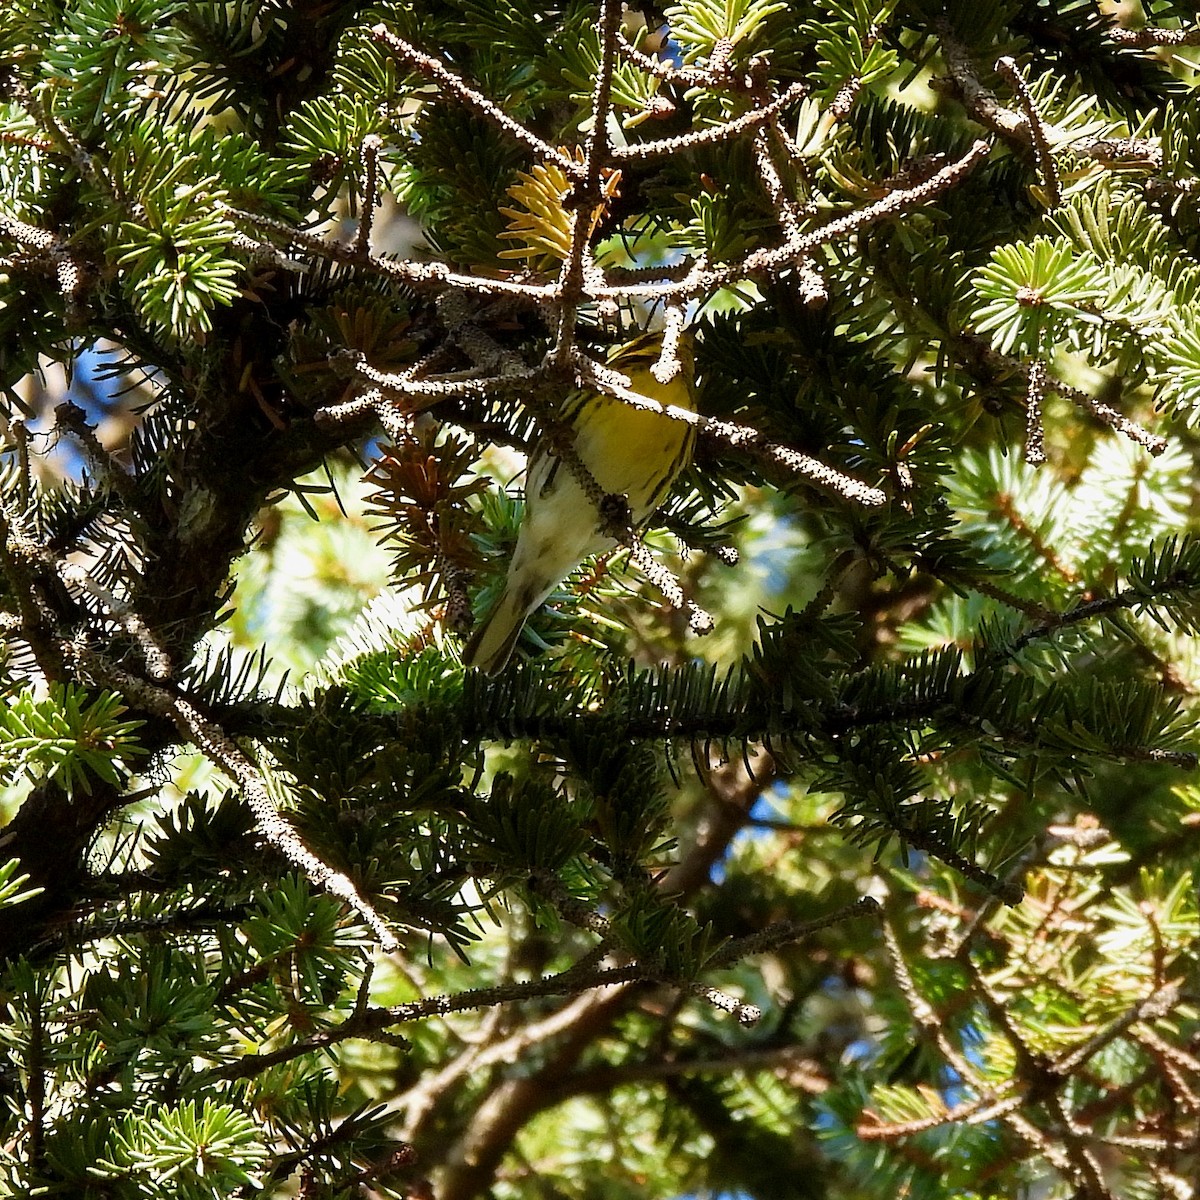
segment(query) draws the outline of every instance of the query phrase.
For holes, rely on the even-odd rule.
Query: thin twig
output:
[[[683,299],[708,293],[760,273],[769,274],[809,257],[819,248],[880,222],[894,218],[909,208],[925,204],[959,183],[985,159],[990,150],[989,143],[979,140],[959,159],[949,164],[921,183],[909,189],[898,189],[870,206],[857,210],[773,248],[765,248],[752,252],[739,262],[710,269],[686,286],[678,282],[661,282],[618,286],[608,285],[595,290],[596,299],[608,297],[619,300]]]
[[[1143,49],[1158,47],[1171,47],[1200,45],[1200,24],[1184,29],[1164,29],[1148,26],[1135,30],[1113,27],[1108,29],[1107,33],[1111,40],[1125,47]]]
[[[846,80],[835,95],[824,115],[824,121],[830,124],[844,119],[851,111],[863,85],[862,76],[855,74]],[[862,48],[865,58],[883,36],[883,25],[874,22],[869,28],[866,36],[862,41]]]
[[[544,869],[538,869],[531,874],[529,882],[531,890],[547,899],[562,917],[579,928],[589,931],[602,939],[608,939],[610,932],[610,922],[593,908],[578,900],[570,894],[556,875]]]
[[[1046,193],[1047,205],[1052,210],[1058,208],[1062,201],[1062,191],[1061,180],[1051,151],[1044,121],[1025,81],[1018,69],[1015,60],[1005,55],[996,62],[996,69],[1014,89],[1025,115],[1038,168]]]
[[[693,633],[703,637],[715,630],[715,623],[710,615],[687,596],[676,576],[653,556],[642,541],[635,536],[629,540],[628,545],[631,560],[663,596],[673,609],[687,611],[688,623]]]
[[[851,501],[870,506],[886,504],[887,496],[882,490],[865,484],[796,450],[763,440],[761,433],[755,428],[710,418],[679,406],[667,405],[633,391],[618,381],[625,377],[577,353],[574,363],[582,385],[594,387],[636,408],[663,413],[671,418],[695,426],[700,433],[712,436],[736,448],[744,449],[783,466],[811,483],[834,491]]]
[[[1153,433],[1110,406],[1094,398],[1087,393],[1050,376],[1047,380],[1046,389],[1074,401],[1101,421],[1148,451],[1151,455],[1158,456],[1164,452],[1168,444],[1167,439]]]
[[[73,587],[98,601],[108,615],[136,643],[150,676],[159,681],[168,679],[172,673],[172,665],[169,657],[144,620],[128,602],[115,595],[81,565],[59,557],[44,546],[21,534],[10,532],[7,541],[8,551],[31,562],[35,562],[58,577],[68,588]]]
[[[740,1025],[748,1026],[756,1024],[762,1018],[762,1010],[758,1006],[745,1003],[714,987],[700,983],[693,983],[688,986],[687,990],[690,994],[705,1000],[715,1008],[733,1015]]]
[[[1056,1059],[1050,1068],[1065,1081],[1090,1059],[1139,1022],[1157,1020],[1166,1016],[1180,1001],[1180,989],[1174,985],[1167,985],[1136,1003],[1124,1014],[1099,1030],[1084,1042]]]
[[[797,241],[803,237],[800,211],[788,194],[771,153],[770,138],[766,130],[759,129],[756,134],[753,143],[755,159],[760,179],[788,241]]]
[[[882,918],[883,909],[873,897],[864,897],[858,901],[810,921],[781,921],[772,923],[756,933],[725,942],[704,964],[706,971],[730,966],[749,956],[765,953],[802,940],[817,932],[844,922],[862,917]]]
[[[579,163],[540,138],[505,113],[497,104],[469,86],[462,78],[447,68],[436,58],[427,54],[390,31],[380,22],[369,31],[372,38],[386,46],[395,56],[435,82],[440,88],[532,150],[543,160],[553,161],[572,178],[579,178],[583,173]]]
[[[999,1098],[992,1092],[987,1092],[973,1100],[930,1116],[903,1122],[883,1122],[873,1113],[866,1111],[855,1127],[855,1135],[864,1141],[891,1141],[921,1133],[941,1126],[982,1124],[1003,1116],[1022,1105],[1025,1100],[1020,1094]]]
[[[686,313],[682,306],[675,304],[667,305],[662,334],[662,342],[658,359],[650,368],[650,373],[660,384],[667,385],[676,378],[685,368],[679,352],[681,341],[686,325]]]
[[[702,146],[717,144],[738,136],[771,121],[779,113],[797,100],[808,94],[808,86],[802,83],[796,83],[771,101],[742,115],[706,129],[672,137],[636,143],[623,147],[615,147],[612,151],[612,158],[618,161],[642,161],[657,157],[675,154]]]
[[[354,245],[347,245],[305,232],[283,221],[232,207],[218,200],[214,206],[216,210],[279,235],[290,245],[325,259],[371,271],[417,288],[441,291],[448,287],[459,288],[469,294],[503,296],[537,305],[553,299],[558,295],[557,284],[536,284],[518,280],[491,278],[455,272],[440,262],[417,262],[361,253]],[[278,249],[268,243],[252,246],[257,252],[278,254]],[[296,267],[283,258],[278,265]]]
[[[915,828],[910,825],[896,826],[896,832],[908,845],[932,855],[1011,907],[1020,904],[1024,897],[1024,888],[1013,880],[1002,880],[959,853],[929,830]]]
[[[727,56],[715,66],[712,62],[706,67],[678,66],[646,54],[635,47],[620,32],[617,46],[623,55],[640,68],[661,79],[687,87],[726,88],[743,90],[749,85],[745,80],[741,80],[733,73]]]
[[[798,1081],[801,1091],[824,1092],[831,1082],[813,1059],[798,1045],[784,1045],[761,1048],[740,1048],[713,1057],[697,1058],[654,1059],[647,1061],[624,1061],[614,1066],[602,1065],[580,1070],[563,1082],[562,1093],[572,1095],[607,1093],[624,1084],[661,1080],[680,1076],[762,1072],[785,1072],[790,1087]]]
[[[71,401],[65,401],[54,409],[56,426],[73,434],[87,453],[90,462],[100,476],[101,482],[110,486],[124,501],[131,502],[137,489],[135,482],[98,440],[95,430],[88,422],[85,410]]]
[[[611,108],[611,90],[616,57],[616,44],[621,12],[620,0],[600,0],[600,53],[590,104],[591,127],[585,144],[583,165],[567,202],[571,217],[571,232],[568,253],[559,273],[555,339],[551,357],[559,366],[565,367],[574,349],[575,327],[579,304],[590,276],[589,264],[595,269],[590,252],[590,242],[594,227],[593,217],[604,205],[602,181],[612,156],[608,125]]]

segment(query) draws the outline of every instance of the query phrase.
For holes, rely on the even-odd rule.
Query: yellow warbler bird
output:
[[[527,470],[524,515],[503,593],[463,650],[463,664],[493,674],[502,670],[509,660],[527,618],[583,559],[616,547],[616,541],[602,531],[601,514],[572,469],[554,454],[546,438],[535,449]],[[605,494],[625,496],[635,527],[647,519],[666,497],[678,473],[691,459],[696,427],[659,411],[640,409],[595,391],[573,392],[558,416],[573,432],[575,453]],[[682,370],[667,384],[660,383],[651,372],[663,348],[661,334],[645,334],[621,347],[609,356],[609,366],[630,377],[633,391],[658,403],[694,411],[693,364],[690,338],[681,338],[679,353]]]

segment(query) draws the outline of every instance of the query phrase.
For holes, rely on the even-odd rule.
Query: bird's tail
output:
[[[531,609],[522,605],[520,596],[514,596],[512,588],[507,588],[495,607],[474,632],[463,651],[463,666],[477,668],[492,676],[503,670],[512,654]]]

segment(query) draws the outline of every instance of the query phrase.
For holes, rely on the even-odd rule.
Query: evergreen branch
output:
[[[401,373],[383,372],[371,366],[359,351],[340,350],[332,357],[331,364],[347,364],[355,376],[371,385],[372,390],[395,399],[421,398],[424,402],[407,410],[410,414],[449,398],[476,394],[494,381],[483,377],[479,367],[464,373],[467,377],[422,379],[416,376],[420,365]],[[503,381],[507,387],[538,382],[544,371],[537,367],[515,375],[506,376]],[[320,410],[326,413],[337,412],[354,413],[354,402],[331,409]]]
[[[1163,163],[1163,154],[1161,145],[1147,138],[1101,138],[1093,142],[1086,150],[1088,155],[1107,169],[1116,171],[1134,169],[1153,171],[1161,170]]]
[[[135,643],[152,678],[161,681],[169,678],[171,674],[170,658],[147,624],[130,603],[118,597],[96,580],[92,574],[79,565],[53,554],[50,550],[26,537],[11,534],[8,539],[9,550],[29,560],[38,562],[49,572],[56,576],[68,588],[74,586],[100,603],[108,614]]]
[[[529,880],[531,890],[547,899],[561,916],[575,926],[592,933],[602,939],[602,945],[609,938],[611,929],[609,920],[592,908],[573,897],[553,872],[539,868],[532,873]]]
[[[655,558],[639,537],[632,535],[628,543],[630,559],[663,596],[672,609],[687,612],[689,628],[698,636],[705,636],[713,631],[715,623],[711,615],[697,605],[685,592],[677,577],[664,565]]]
[[[42,151],[52,151],[55,147],[54,143],[47,139],[25,134],[18,133],[14,131],[0,131],[0,143],[25,147]]]
[[[1092,397],[1087,393],[1058,379],[1046,371],[1045,392],[1058,394],[1073,401],[1103,423],[1155,456],[1162,454],[1168,446],[1168,440],[1155,434],[1110,406]],[[1023,382],[1028,390],[1030,365],[995,349],[984,337],[973,333],[954,336],[947,339],[956,352],[957,359],[971,374],[998,377],[999,381],[1014,379]],[[995,386],[996,378],[985,378],[982,386]]]
[[[269,1172],[255,1182],[255,1191],[266,1191],[274,1181],[285,1181],[305,1163],[320,1162],[344,1146],[344,1153],[357,1156],[356,1139],[365,1135],[371,1141],[376,1133],[380,1108],[358,1110],[335,1126],[311,1139],[301,1148],[278,1155]],[[410,1143],[388,1139],[394,1149],[361,1170],[348,1170],[335,1177],[331,1186],[345,1194],[370,1195],[375,1189],[366,1190],[369,1185],[379,1182],[395,1186],[394,1174],[418,1161],[417,1153]],[[301,1200],[311,1200],[318,1185],[316,1169],[302,1173],[298,1194]],[[232,1194],[232,1200],[245,1200],[253,1194],[248,1185]],[[409,1194],[415,1200],[424,1195],[421,1184],[416,1184]]]
[[[1145,191],[1147,198],[1153,201],[1158,201],[1170,196],[1181,197],[1191,197],[1200,193],[1200,178],[1192,177],[1179,179],[1152,178],[1145,183]]]
[[[1038,640],[1056,635],[1064,629],[1133,608],[1149,599],[1143,592],[1133,589],[1119,590],[1110,596],[1080,602],[1071,608],[1056,614],[1052,618],[1024,631],[1001,651],[997,651],[990,657],[996,662],[1013,657]],[[1182,580],[1168,580],[1152,593],[1156,599],[1181,590],[1193,591],[1196,585]]]
[[[75,584],[98,600],[136,644],[151,678],[160,681],[169,679],[172,674],[171,659],[147,624],[132,606],[95,581],[91,574],[74,564],[55,559],[52,564],[65,584]]]
[[[695,270],[695,263],[682,260],[675,262],[667,262],[641,266],[632,266],[616,264],[608,268],[608,278],[614,282],[614,286],[637,282],[668,280],[677,282],[682,280]]]
[[[1185,770],[1195,770],[1200,764],[1200,755],[1194,752],[1138,747],[1115,747],[1114,752],[1117,757],[1133,762],[1163,763]]]
[[[1131,1039],[1141,1045],[1159,1064],[1180,1104],[1193,1115],[1200,1114],[1200,1092],[1187,1078],[1188,1073],[1200,1080],[1200,1059],[1168,1041],[1150,1027],[1130,1028]]]
[[[11,269],[31,270],[56,276],[61,294],[70,304],[76,302],[87,281],[100,275],[99,266],[89,266],[71,250],[66,242],[59,236],[0,212],[0,235],[8,236],[29,252],[4,260]]]
[[[384,951],[390,953],[400,948],[397,936],[369,902],[363,898],[349,877],[331,868],[312,852],[271,798],[260,771],[219,727],[205,718],[188,699],[135,676],[85,648],[76,651],[81,666],[97,680],[123,693],[130,701],[149,712],[172,721],[183,735],[236,783],[252,811],[257,828],[266,841],[317,885],[343,901],[361,916],[374,933]]]
[[[884,1122],[873,1112],[865,1109],[854,1128],[856,1136],[866,1141],[894,1141],[949,1125],[975,1125],[987,1123],[1006,1116],[1026,1102],[1022,1095],[997,1096],[994,1092],[988,1092],[971,1100],[926,1117],[900,1122]]]
[[[1086,1194],[1102,1200],[1116,1200],[1104,1183],[1104,1173],[1088,1143],[1090,1131],[1078,1132],[1062,1091],[1072,1082],[1069,1076],[1062,1076],[1044,1058],[1030,1047],[1007,1006],[988,983],[974,960],[968,957],[963,962],[989,1015],[1003,1032],[1015,1058],[1015,1078],[1009,1080],[1009,1086],[1019,1085],[1025,1100],[1025,1110],[1037,1105],[1047,1108],[1060,1124],[1062,1148],[1056,1148],[1060,1160],[1055,1164],[1076,1186],[1086,1188]],[[1021,1126],[1013,1123],[1014,1114],[1010,1112],[1008,1124],[1019,1131]],[[1045,1135],[1039,1132],[1037,1136],[1039,1146]]]
[[[971,910],[965,910],[957,914],[960,926],[948,937],[938,956],[953,960],[958,960],[970,955],[976,935],[985,928],[1004,901],[994,891],[989,891],[982,901]],[[1025,878],[1033,863],[1039,860],[1044,861],[1045,844],[1035,841],[1009,868],[1004,882],[1015,888],[1021,888],[1021,880]]]
[[[968,573],[954,569],[948,569],[925,555],[915,557],[914,564],[922,571],[954,588],[965,587],[1018,612],[1032,621],[1043,622],[1054,619],[1054,610],[1033,600],[1028,600],[976,573]]]
[[[770,140],[764,130],[759,130],[754,138],[753,147],[759,176],[787,240],[794,241],[802,237],[801,212],[787,192],[770,151]]]
[[[1021,1104],[1010,1106],[1005,1098],[989,1086],[969,1057],[951,1041],[945,1024],[931,1004],[923,997],[915,982],[891,921],[885,918],[883,923],[884,941],[892,971],[911,1016],[934,1043],[946,1061],[977,1094],[987,1097],[995,1107],[996,1113],[1026,1145],[1042,1156],[1069,1179],[1077,1179],[1078,1173],[1072,1158],[1025,1115],[1023,1109],[1029,1106],[1028,1095],[1020,1096]],[[1095,1193],[1097,1200],[1109,1194],[1102,1190]],[[1019,1042],[1014,1048],[1020,1056],[1022,1046]],[[1001,1024],[1008,1024],[1001,1010]],[[974,969],[968,958],[968,969]]]
[[[1085,1063],[1131,1029],[1134,1024],[1163,1019],[1180,1003],[1181,996],[1179,987],[1174,984],[1162,986],[1141,1000],[1126,1012],[1100,1029],[1080,1045],[1064,1053],[1053,1061],[1049,1069],[1067,1083]]]
[[[81,173],[103,190],[111,191],[97,169],[94,157],[89,153],[66,125],[58,119],[51,106],[46,105],[40,92],[32,91],[11,73],[5,80],[5,88],[20,105],[27,111],[49,136],[53,149],[65,155]]]
[[[684,369],[684,365],[679,353],[682,339],[687,325],[687,315],[683,306],[676,304],[668,304],[665,309],[662,333],[662,341],[658,361],[650,367],[651,375],[661,384],[667,384],[679,376]],[[703,269],[699,258],[692,269]]]
[[[994,92],[985,87],[979,79],[968,48],[956,34],[949,20],[941,17],[934,24],[949,74],[930,81],[934,90],[950,94],[960,101],[974,120],[993,132],[1026,149],[1032,149],[1032,135],[1027,119],[1000,104]]]
[[[909,188],[898,189],[871,205],[831,221],[777,247],[752,251],[737,263],[709,269],[690,287],[674,282],[619,286],[607,285],[594,289],[596,299],[630,300],[679,299],[714,291],[760,273],[768,275],[812,255],[817,249],[883,221],[893,219],[908,209],[928,203],[947,190],[957,185],[984,160],[990,150],[988,144],[980,139],[961,158],[940,169],[927,179]]]
[[[1185,1041],[1196,996],[1154,1015],[1186,956],[1198,787],[1156,804],[1171,767],[1195,767],[1186,635],[1200,631],[1200,555],[1187,543],[1141,552],[1190,514],[1186,455],[1153,465],[1105,437],[1081,439],[1043,472],[972,473],[989,417],[1025,416],[1030,459],[1042,457],[1046,398],[1054,391],[1152,454],[1167,443],[1115,409],[1146,410],[1129,391],[1106,404],[1062,383],[1029,331],[1054,330],[1135,381],[1148,372],[1182,413],[1200,385],[1191,318],[1194,179],[1167,179],[1194,160],[1196,82],[1167,51],[1200,30],[1126,33],[1081,0],[943,8],[944,96],[973,83],[976,100],[916,110],[905,91],[939,51],[935,5],[907,5],[885,55],[867,0],[799,20],[776,0],[688,0],[672,9],[666,61],[627,45],[614,1],[542,11],[484,0],[408,6],[395,28],[431,51],[434,77],[396,56],[349,0],[207,5],[136,3],[111,12],[18,3],[18,57],[0,68],[1,173],[0,278],[0,386],[18,411],[56,403],[20,377],[60,361],[133,444],[129,471],[95,439],[94,417],[62,408],[33,472],[20,425],[0,496],[0,695],[0,754],[27,730],[35,770],[72,737],[91,662],[112,663],[161,695],[132,746],[183,785],[172,751],[194,739],[171,706],[177,694],[276,792],[257,749],[276,748],[312,830],[327,824],[370,879],[391,879],[431,953],[394,966],[413,997],[529,979],[582,939],[575,979],[629,967],[624,983],[428,1020],[391,1103],[355,1109],[357,1084],[408,1047],[387,1009],[358,1051],[313,1038],[370,1021],[370,970],[343,1001],[356,953],[337,932],[355,913],[324,898],[310,917],[280,894],[225,931],[157,914],[191,905],[255,810],[237,795],[160,815],[140,871],[137,835],[101,831],[112,814],[162,789],[126,788],[124,759],[76,738],[112,775],[72,794],[59,778],[21,783],[3,842],[42,893],[0,922],[12,1063],[1,1067],[0,1180],[20,1193],[161,1184],[233,1195],[296,1184],[303,1195],[375,1188],[455,1200],[584,1184],[561,1099],[626,1083],[599,1157],[648,1193],[821,1191],[826,1162],[874,1200],[904,1191],[1011,1190],[1035,1175],[1087,1200],[1128,1189],[1183,1196],[1192,1182],[1200,1088]],[[703,400],[707,452],[668,526],[683,536],[744,481],[777,484],[769,514],[751,489],[744,542],[765,552],[783,617],[764,619],[736,667],[708,669],[632,630],[639,654],[671,665],[622,673],[593,648],[519,667],[493,686],[463,675],[437,633],[466,612],[469,539],[484,526],[502,555],[518,513],[495,493],[459,507],[473,451],[450,424],[511,446],[556,436],[554,399],[607,369],[586,359],[585,329],[648,309],[666,308],[658,380],[672,379],[687,313],[704,309]],[[255,701],[228,659],[162,680],[219,621],[254,518],[331,452],[349,458],[372,420],[415,451],[392,494],[429,526],[396,528],[398,579],[450,594],[440,611],[364,621],[315,695]],[[967,864],[1011,861],[982,836],[1033,833],[1041,862],[1016,913],[937,870],[890,915],[914,931],[907,985],[873,973],[856,924],[781,945],[761,982],[750,954],[813,923],[755,929],[825,884],[852,893],[864,843],[904,837],[907,823]],[[796,1083],[779,1042],[835,971],[891,1021],[883,1037],[900,1047],[914,995],[933,1019],[909,1021],[915,1069],[870,1101],[853,1136],[861,1070],[805,1073],[836,1125],[828,1140],[758,1102]],[[296,622],[300,658],[341,618],[361,525],[316,547],[284,508],[252,548],[271,570],[239,573],[237,640]],[[975,267],[1031,239],[1094,251],[1096,265],[1068,276],[1056,251],[1041,278],[1063,310],[984,303]],[[507,173],[525,155],[553,186],[528,189],[529,268],[509,274],[495,257]],[[692,996],[746,1018],[764,983],[784,998],[776,1030],[736,1068]],[[987,185],[918,193],[981,116],[1020,156],[986,164]],[[371,254],[387,174],[439,263]],[[650,1110],[714,1139],[717,1155],[647,1155],[640,1140]],[[1066,145],[1083,163],[1043,239],[1021,181],[1057,188],[1051,149]],[[1085,776],[1127,762],[1112,838],[1087,826]],[[591,898],[606,879],[658,894],[619,928],[633,963],[611,954],[609,909]],[[744,899],[728,977],[706,974],[716,892]],[[576,846],[547,905],[585,933],[507,907],[539,889],[519,863],[555,862]],[[134,398],[84,350],[96,337],[118,342],[149,382]],[[617,104],[673,120],[672,135],[614,148]],[[786,872],[771,868],[827,806],[804,787],[842,799],[836,818]],[[512,738],[513,781],[484,801],[486,742]],[[250,1061],[235,1082],[194,1070],[296,1040],[289,1062]],[[654,742],[666,742],[668,771],[691,755],[704,793],[668,791]],[[558,131],[590,116],[572,172],[544,153]],[[362,220],[340,246],[315,237],[348,193]],[[856,199],[830,209],[807,203],[816,164]],[[802,78],[834,100],[761,115]],[[1039,524],[1024,501],[1065,484],[1072,504]],[[624,502],[598,494],[609,527],[640,556]],[[746,856],[724,852],[751,824],[780,827]],[[1016,46],[1037,89],[991,71]],[[219,197],[296,222],[225,217]],[[496,919],[466,963],[468,914]],[[564,265],[557,279],[533,272],[543,240]],[[311,585],[286,570],[297,546],[318,566]],[[54,492],[46,474],[75,467],[82,447],[86,475]],[[218,138],[195,115],[215,108],[237,118]],[[971,325],[983,325],[1025,362],[993,355]],[[379,1147],[402,1124],[421,1133],[389,1158]],[[528,1162],[522,1130],[535,1117],[545,1155]],[[736,587],[716,619],[739,639]],[[787,525],[786,569],[775,571],[776,515]],[[361,371],[328,344],[362,344]],[[685,603],[691,586],[664,573],[660,585]],[[402,146],[374,135],[416,122]],[[693,918],[671,894],[701,900]]]
[[[282,236],[291,245],[324,259],[375,273],[415,288],[439,291],[447,287],[460,289],[471,295],[497,295],[535,305],[552,300],[558,296],[558,284],[536,284],[524,281],[485,277],[457,272],[437,261],[427,263],[362,253],[354,246],[327,240],[299,229],[284,221],[239,209],[219,201],[214,205],[216,210]],[[253,243],[255,251],[276,252],[276,248],[268,244]],[[279,259],[277,265],[296,268],[285,259]]]
[[[383,23],[375,25],[369,32],[372,38],[384,45],[399,59],[413,67],[420,73],[433,81],[446,93],[455,98],[535,153],[542,160],[555,162],[571,179],[583,178],[584,172],[579,163],[540,138],[509,116],[495,103],[468,85],[465,80],[448,69],[436,58],[427,54],[390,31]]]
[[[620,0],[600,0],[599,34],[600,38],[599,58],[590,103],[590,118],[591,124],[586,141],[581,176],[568,202],[578,210],[590,210],[603,203],[602,180],[604,171],[613,157],[608,125],[611,108],[613,74],[616,60],[616,43],[622,14]],[[565,281],[563,290],[570,296],[572,283]],[[575,276],[575,284],[582,284],[582,275]]]
[[[0,213],[0,233],[10,237],[21,245],[46,254],[58,244],[58,238],[53,234],[3,213]]]
[[[238,230],[233,233],[230,239],[231,247],[248,255],[252,266],[269,266],[288,272],[296,272],[303,269],[304,264],[287,257],[273,244],[260,241]],[[253,215],[223,206],[218,206],[221,211],[248,221],[255,220]],[[258,218],[260,223],[268,222],[277,227],[290,230],[289,226],[269,218]]]
[[[348,401],[322,407],[314,412],[314,422],[323,429],[342,431],[358,426],[367,418],[373,418],[383,424],[385,420],[391,421],[393,413],[402,422],[406,414],[403,410],[397,414],[394,398],[385,397],[383,390],[372,388],[363,391]]]
[[[592,1040],[603,1033],[625,1008],[630,989],[618,988],[606,993],[589,993],[542,1021],[487,1050],[489,1055],[507,1042],[513,1057],[506,1061],[520,1061],[523,1048],[529,1040],[520,1033],[534,1034],[545,1048],[539,1065],[521,1077],[508,1076],[495,1083],[472,1109],[467,1126],[450,1149],[448,1160],[453,1165],[442,1174],[437,1200],[468,1200],[479,1195],[479,1186],[484,1179],[490,1178],[524,1122],[546,1105],[548,1083],[563,1079],[574,1062]]]
[[[403,1115],[401,1135],[410,1140],[417,1138],[436,1105],[456,1082],[496,1064],[520,1061],[536,1048],[572,1032],[579,1022],[588,1018],[595,1010],[597,993],[587,992],[562,1008],[509,1033],[502,1017],[503,1009],[495,1006],[487,1017],[482,1036],[439,1071],[412,1086],[393,1102]],[[593,951],[579,960],[571,969],[583,972],[596,966],[600,960]],[[619,996],[627,989],[623,988],[615,994]]]
[[[934,1043],[945,1059],[958,1073],[963,1080],[980,1091],[985,1090],[977,1068],[950,1040],[944,1023],[934,1008],[923,996],[916,984],[892,922],[885,914],[882,920],[883,940],[889,963],[901,994],[913,1020]]]
[[[210,1071],[211,1077],[227,1080],[251,1078],[270,1067],[324,1050],[352,1038],[376,1038],[395,1025],[535,998],[575,994],[645,980],[643,967],[633,965],[603,969],[572,967],[558,974],[522,983],[503,984],[386,1007],[370,1007],[355,1013],[339,1024],[303,1040],[270,1052],[242,1056],[233,1063]]]
[[[44,594],[36,573],[30,569],[31,562],[41,562],[39,548],[22,534],[14,531],[14,514],[0,495],[0,570],[17,605],[16,622],[9,618],[8,624],[22,634],[32,651],[38,667],[46,680],[65,680],[69,673],[58,643],[58,621]]]
[[[695,843],[659,880],[659,888],[664,895],[690,895],[708,883],[713,866],[721,860],[733,839],[749,822],[751,808],[777,775],[777,762],[766,749],[747,747],[742,760],[723,763],[701,772],[708,801],[708,810]]]
[[[1039,1154],[1067,1179],[1078,1185],[1079,1174],[1071,1157],[1049,1134],[1024,1115],[1020,1107],[1004,1112],[1004,1121],[1034,1154]],[[1080,1195],[1090,1200],[1116,1200],[1107,1189],[1102,1186],[1098,1191],[1080,1191]]]
[[[1155,1151],[1160,1153],[1176,1151],[1189,1141],[1194,1141],[1194,1135],[1188,1137],[1178,1130],[1172,1130],[1169,1137],[1135,1136],[1121,1135],[1099,1130],[1091,1125],[1085,1126],[1073,1121],[1068,1127],[1072,1135],[1079,1137],[1087,1137],[1104,1147]],[[1156,1172],[1156,1181],[1162,1190],[1162,1195],[1168,1195],[1174,1190],[1164,1177]],[[1115,1200],[1124,1200],[1119,1197]]]
[[[37,954],[60,953],[69,948],[73,949],[99,943],[109,939],[131,937],[141,934],[157,936],[174,933],[180,934],[228,927],[245,919],[249,910],[249,905],[224,905],[213,903],[201,903],[191,908],[158,916],[136,917],[114,917],[81,925],[38,943],[35,949]]]

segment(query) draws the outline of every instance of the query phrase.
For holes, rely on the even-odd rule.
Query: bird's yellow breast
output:
[[[576,451],[603,490],[610,494],[626,495],[636,524],[649,515],[663,500],[674,478],[690,458],[695,438],[694,426],[658,411],[640,409],[615,398],[596,395],[581,405],[572,423],[576,434]],[[695,408],[689,372],[684,371],[664,385],[651,374],[648,364],[631,367],[618,361],[616,365],[631,377],[634,392],[663,404],[694,412]]]

